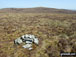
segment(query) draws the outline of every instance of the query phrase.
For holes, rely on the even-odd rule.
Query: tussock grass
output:
[[[60,57],[60,52],[76,52],[76,15],[74,14],[56,14],[52,13],[54,14],[48,13],[26,13],[28,14],[24,13],[0,13],[0,57]],[[32,34],[36,35],[39,39],[40,43],[39,42],[39,46],[33,45],[34,48],[36,48],[30,51],[26,50],[28,49],[23,49],[22,47],[18,46],[14,46],[13,41],[14,40],[19,37],[23,35],[26,34]]]

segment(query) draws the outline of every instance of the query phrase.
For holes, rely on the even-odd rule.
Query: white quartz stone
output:
[[[27,45],[23,45],[23,48],[29,48],[33,45],[29,44],[25,44]]]
[[[39,44],[38,38],[34,38],[34,42],[35,44]]]
[[[38,46],[39,42],[38,37],[37,39],[34,35],[28,34],[21,36],[21,38],[17,38],[15,41],[15,42],[21,44],[19,43],[25,42],[26,44],[22,46],[24,48],[28,48],[28,50],[32,50],[33,48],[32,49],[32,44],[37,44]]]
[[[30,50],[34,49],[32,48],[32,47],[28,49]]]
[[[15,41],[15,43],[20,43],[18,44],[22,43],[22,40],[19,38],[17,38]]]
[[[32,44],[32,42],[28,41],[26,41],[26,44]]]

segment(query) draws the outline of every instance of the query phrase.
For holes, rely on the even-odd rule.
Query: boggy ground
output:
[[[0,57],[60,57],[60,53],[63,52],[76,52],[76,15],[74,14],[58,14],[52,13],[54,14],[50,13],[26,13],[28,14],[24,13],[0,13]],[[30,51],[21,47],[21,45],[19,46],[15,46],[13,42],[15,39],[25,34],[33,34],[39,38],[39,45],[37,46],[33,44],[33,47],[34,49]]]

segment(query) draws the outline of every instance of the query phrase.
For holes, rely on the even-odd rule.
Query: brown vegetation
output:
[[[53,14],[49,13],[26,13],[28,14],[24,13],[0,13],[0,57],[60,57],[60,52],[76,52],[76,14],[63,14],[51,13]],[[36,35],[39,39],[40,43],[39,42],[39,46],[37,46],[33,45],[33,48],[36,48],[30,51],[19,46],[15,46],[13,43],[13,39],[14,40],[19,37],[25,34],[32,34]]]
[[[14,13],[62,13],[66,14],[64,13],[69,14],[76,14],[76,11],[64,9],[59,9],[51,8],[41,7],[37,7],[35,8],[8,8],[2,9],[1,8],[0,13],[4,12],[8,13],[7,12],[11,13],[9,12]]]

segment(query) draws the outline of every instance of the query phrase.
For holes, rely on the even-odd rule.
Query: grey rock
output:
[[[20,45],[23,41],[19,38],[18,38],[13,42],[18,45],[19,43]]]
[[[16,44],[22,44],[20,43],[25,42],[27,44],[22,46],[24,48],[28,48],[30,50],[34,49],[32,47],[32,43],[37,44],[38,46],[39,42],[38,37],[37,39],[34,35],[28,34],[22,36],[21,37],[16,39],[14,42]]]

